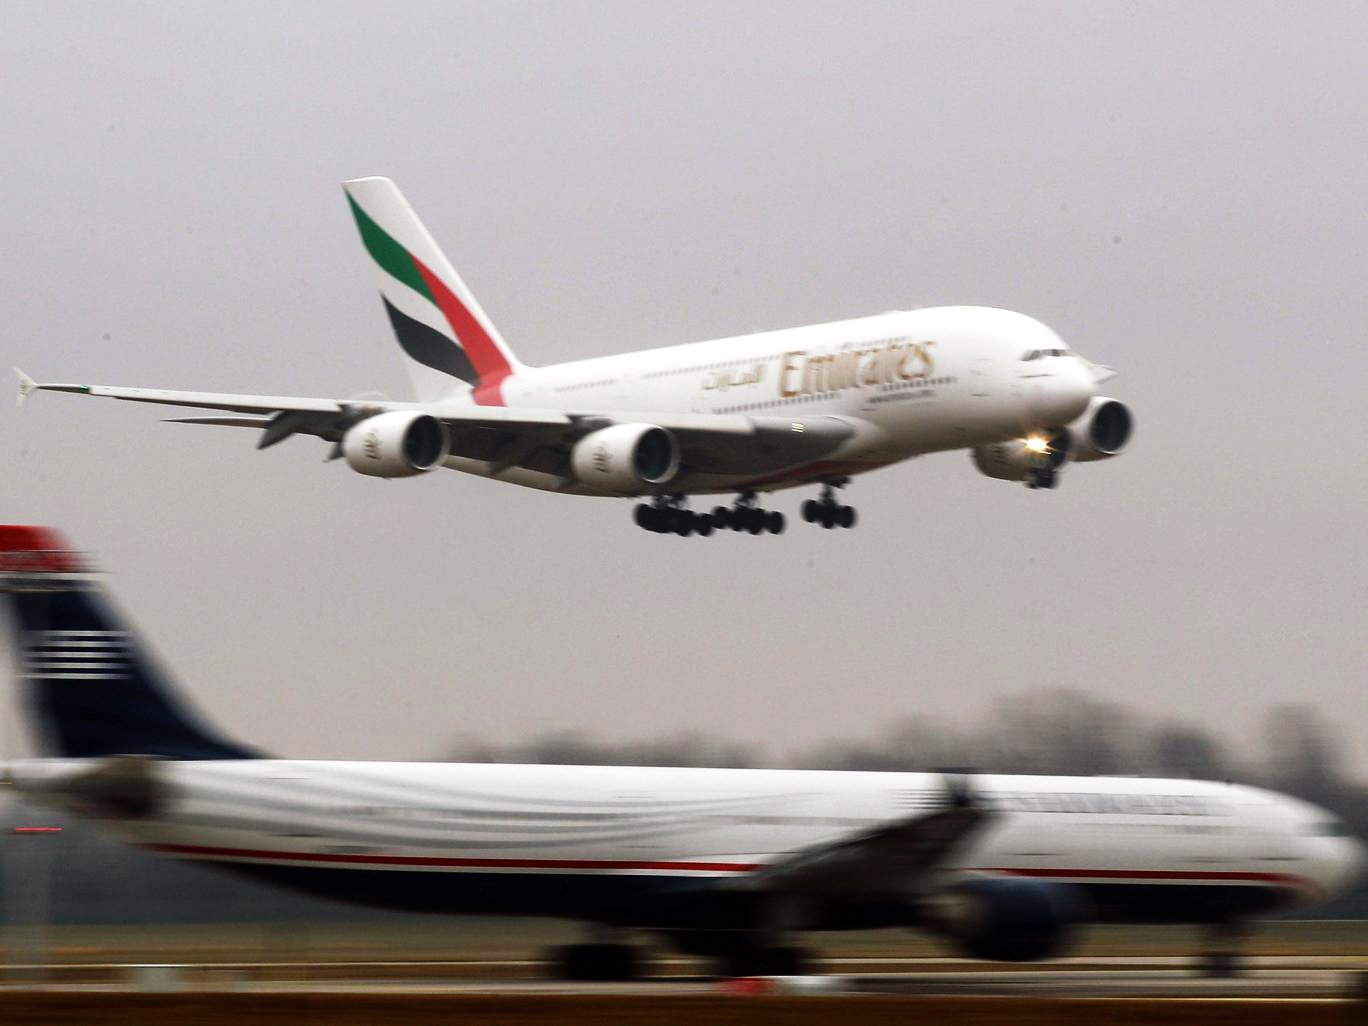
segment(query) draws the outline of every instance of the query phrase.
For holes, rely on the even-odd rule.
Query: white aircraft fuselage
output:
[[[612,411],[616,419],[648,421],[660,412],[701,417],[731,415],[753,418],[837,417],[853,429],[848,439],[823,459],[763,474],[687,472],[669,483],[682,493],[720,493],[746,489],[774,490],[837,477],[849,477],[917,456],[1020,439],[1050,427],[1066,425],[1083,415],[1098,389],[1092,366],[1070,351],[1051,329],[1027,315],[985,307],[938,307],[748,335],[519,370],[501,383],[504,406]],[[579,482],[568,487],[561,477],[515,467],[498,471],[499,480],[535,487],[589,494],[609,494]],[[491,474],[488,462],[449,456],[446,467],[484,476]],[[1066,353],[1024,360],[1030,353]],[[473,389],[466,401],[477,404]]]
[[[559,916],[646,928],[687,929],[692,906],[676,899],[745,886],[745,879],[795,854],[945,807],[945,781],[939,774],[819,771],[248,760],[163,762],[153,767],[158,798],[145,816],[103,815],[72,782],[100,765],[99,760],[44,760],[15,764],[12,778],[25,794],[82,812],[130,843],[162,854],[219,865],[310,892],[371,904],[438,912]],[[1218,922],[1314,904],[1338,892],[1361,867],[1362,852],[1333,816],[1306,803],[1254,787],[1201,781],[1132,778],[977,775],[970,780],[974,802],[990,815],[985,825],[939,866],[872,902],[851,903],[841,894],[818,893],[805,902],[803,927],[908,925],[941,892],[973,878],[1023,877],[1066,885],[1087,895],[1090,919],[1145,922]]]

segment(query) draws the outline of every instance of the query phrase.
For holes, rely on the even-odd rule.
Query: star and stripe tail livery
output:
[[[971,957],[1021,961],[1055,956],[1088,921],[1195,923],[1224,936],[1255,917],[1311,904],[1349,887],[1363,865],[1363,847],[1325,810],[1257,788],[1191,780],[811,771],[277,760],[227,738],[186,707],[136,631],[115,611],[88,562],[49,528],[0,526],[0,594],[13,622],[13,649],[30,718],[51,757],[13,761],[4,774],[25,798],[85,816],[131,844],[290,888],[353,902],[438,913],[556,916],[606,928],[653,933],[681,950],[714,958],[723,972],[791,971],[802,964],[791,938],[804,931],[903,926],[936,932]],[[571,976],[628,976],[636,963],[631,948],[590,944],[563,950],[561,969]]]
[[[961,449],[985,476],[1050,490],[1067,465],[1110,459],[1127,448],[1133,419],[1126,404],[1098,393],[1113,372],[1080,356],[1043,323],[1020,313],[980,306],[946,306],[910,310],[535,367],[520,362],[395,184],[374,176],[345,182],[346,200],[380,287],[383,308],[414,386],[411,402],[230,394],[133,387],[39,382],[19,371],[21,400],[39,389],[198,409],[201,415],[174,418],[178,423],[256,429],[260,449],[297,435],[316,435],[357,473],[382,478],[411,477],[444,467],[496,481],[577,495],[637,498],[636,522],[652,532],[707,536],[722,528],[754,534],[784,530],[784,515],[759,508],[758,495],[803,486],[819,490],[802,504],[803,519],[826,528],[854,526],[854,509],[837,501],[837,492],[857,476],[930,453]],[[736,499],[707,511],[690,509],[691,497],[731,495]]]

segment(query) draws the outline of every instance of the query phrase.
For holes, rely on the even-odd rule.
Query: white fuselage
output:
[[[563,915],[591,919],[614,902],[645,901],[672,890],[723,886],[802,849],[944,807],[946,782],[938,774],[912,773],[241,760],[158,764],[164,794],[153,815],[104,822],[127,841],[165,854],[231,866],[285,884],[352,900],[441,911]],[[1103,918],[1194,921],[1261,912],[1324,898],[1339,889],[1361,864],[1361,852],[1323,809],[1248,786],[1184,780],[982,775],[971,780],[976,801],[996,814],[932,880],[908,881],[909,894],[974,874],[1027,876],[1085,887]],[[67,759],[16,764],[15,781],[35,796],[63,805],[60,779],[92,763]]]
[[[727,491],[745,488],[771,490],[839,476],[850,476],[923,454],[978,446],[1020,437],[1040,428],[1064,425],[1083,412],[1097,385],[1088,363],[1071,353],[1023,363],[1025,353],[1067,351],[1057,334],[1037,320],[1011,311],[978,307],[938,307],[742,336],[522,370],[502,382],[501,397],[506,406],[631,414],[636,411],[649,423],[652,412],[700,415],[732,414],[760,418],[827,416],[840,418],[855,429],[846,444],[820,461],[769,474],[691,474],[670,486],[681,492]],[[557,476],[517,467],[499,470],[499,479],[534,487],[576,492]],[[450,456],[447,467],[477,474],[491,473],[485,461]]]

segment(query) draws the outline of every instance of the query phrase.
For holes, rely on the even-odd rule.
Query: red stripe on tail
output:
[[[512,369],[504,355],[476,318],[439,278],[419,260],[410,254],[411,259],[423,278],[431,294],[465,351],[480,380],[473,393],[476,404],[490,406],[504,406],[501,390],[501,382],[512,373]]]

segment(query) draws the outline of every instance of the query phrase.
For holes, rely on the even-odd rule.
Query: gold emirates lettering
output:
[[[934,359],[930,351],[935,341],[897,342],[875,347],[844,349],[831,353],[809,353],[805,351],[790,351],[783,355],[778,379],[779,395],[784,398],[840,391],[857,387],[873,387],[898,381],[908,382],[929,378],[934,370]]]

